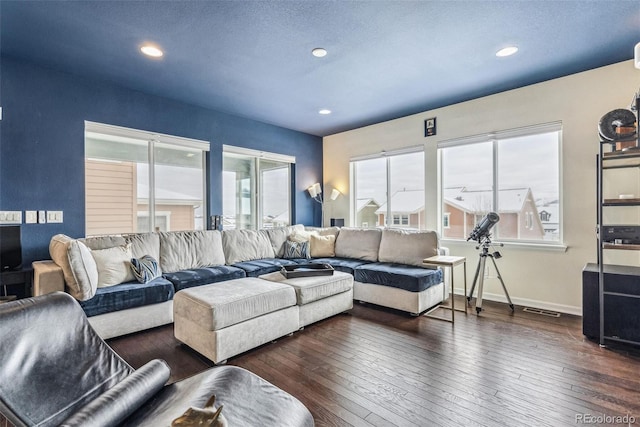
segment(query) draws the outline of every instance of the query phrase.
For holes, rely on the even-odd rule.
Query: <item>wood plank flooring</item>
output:
[[[457,313],[455,325],[422,316],[415,318],[402,313],[374,306],[357,304],[349,315],[338,315],[307,327],[302,331],[230,359],[228,363],[246,368],[297,397],[310,409],[318,426],[575,426],[580,416],[607,417],[632,415],[640,425],[640,349],[622,346],[602,348],[582,336],[580,317],[564,315],[554,318],[523,312],[519,306],[513,316],[506,305],[485,301],[482,315]],[[164,358],[172,368],[172,382],[212,367],[210,361],[175,340],[171,325],[111,340],[109,344],[135,368],[154,358]],[[603,419],[589,425],[612,425],[615,419]]]

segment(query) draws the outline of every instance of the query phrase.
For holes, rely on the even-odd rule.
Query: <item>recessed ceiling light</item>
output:
[[[317,112],[322,115],[327,115],[331,114],[332,111],[328,109],[321,109]]]
[[[510,56],[518,52],[518,47],[514,46],[509,46],[504,48],[497,51],[495,55],[498,57],[505,57]]]
[[[327,55],[327,51],[323,48],[314,48],[312,51],[312,55],[316,57],[321,58]]]
[[[162,57],[164,53],[158,47],[151,45],[143,45],[140,49],[142,53],[143,53],[148,56],[156,58]]]

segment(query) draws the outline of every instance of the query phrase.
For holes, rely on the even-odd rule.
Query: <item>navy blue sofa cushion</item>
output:
[[[233,266],[244,270],[247,277],[257,277],[261,275],[276,272],[281,270],[282,266],[289,265],[298,265],[295,261],[287,259],[273,258],[264,258],[266,259],[261,259],[241,262],[233,264]]]
[[[335,270],[347,273],[354,275],[354,271],[357,267],[371,263],[370,261],[366,261],[357,259],[334,257],[329,257],[325,258],[315,258],[304,260],[306,264],[310,262],[317,263],[326,263],[332,266]]]
[[[216,266],[185,270],[171,273],[165,273],[164,277],[172,283],[176,292],[187,288],[209,284],[229,280],[247,277],[243,269],[230,266],[223,265],[221,266]]]
[[[174,287],[171,282],[161,277],[158,277],[144,284],[135,281],[102,288],[98,288],[94,297],[86,301],[80,301],[80,304],[88,317],[126,309],[134,308],[157,303],[161,303],[172,299],[174,294]]]
[[[442,271],[438,269],[429,269],[401,264],[391,263],[373,263],[355,267],[354,280],[359,282],[383,285],[402,289],[413,292],[420,292],[434,285],[441,283],[443,279]]]

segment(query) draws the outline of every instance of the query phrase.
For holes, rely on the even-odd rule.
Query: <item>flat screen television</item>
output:
[[[7,226],[0,226],[0,270],[3,271],[19,269],[22,263],[21,236],[21,227],[17,225],[9,225]]]

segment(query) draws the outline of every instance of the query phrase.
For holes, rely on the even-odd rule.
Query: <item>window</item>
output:
[[[531,212],[526,212],[526,216],[525,221],[526,221],[525,226],[528,230],[532,230],[534,226],[533,217],[533,213]]]
[[[209,149],[209,142],[194,140],[90,122],[85,122],[85,205],[86,235],[112,234],[157,231],[196,230],[205,229],[206,208],[205,185],[205,154]]]
[[[443,213],[443,228],[450,228],[450,215],[452,215],[448,212],[444,212],[446,213]]]
[[[425,229],[424,162],[424,150],[420,147],[390,153],[380,156],[352,159],[351,163],[352,183],[352,193],[354,197],[351,210],[352,224],[361,227],[392,226],[416,229]]]
[[[262,152],[225,145],[223,155],[223,229],[249,229],[270,228],[291,225],[291,165],[295,163],[294,157]]]
[[[444,238],[465,239],[476,224],[489,212],[494,211],[500,215],[500,220],[491,231],[495,239],[549,243],[561,243],[560,204],[560,159],[561,123],[548,124],[443,142],[438,143],[439,164],[441,175],[441,192],[442,234]]]

